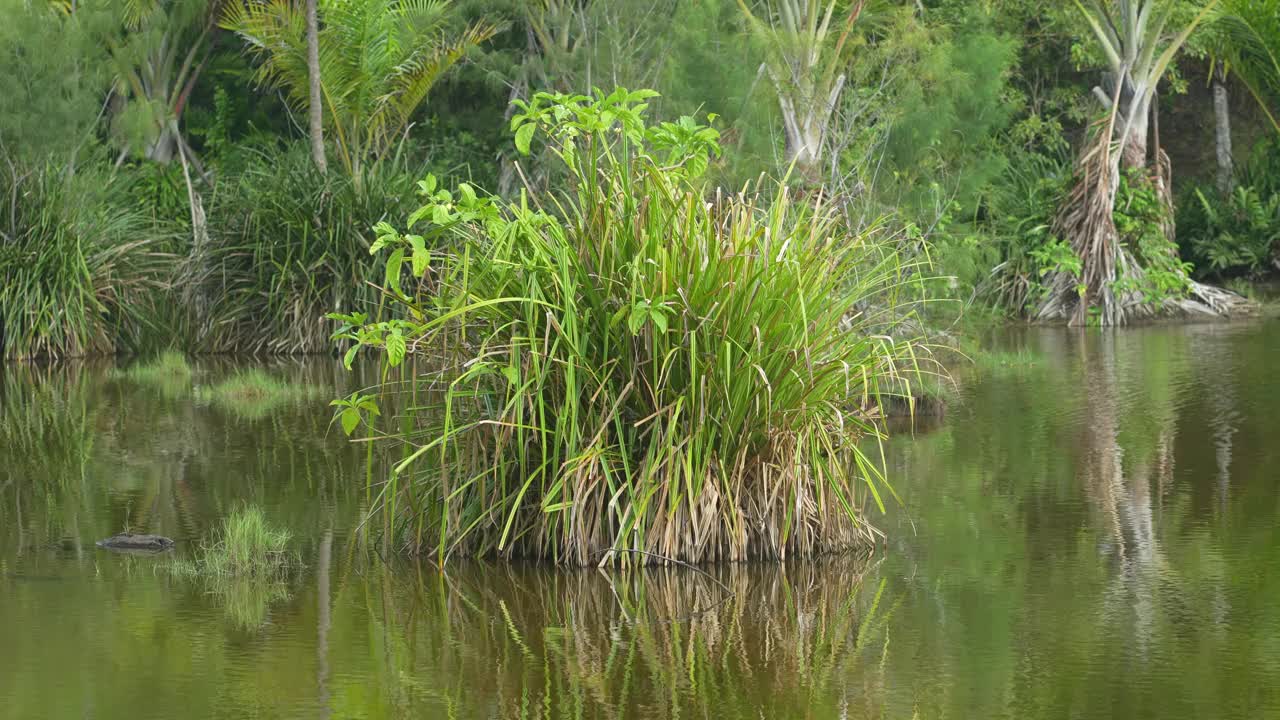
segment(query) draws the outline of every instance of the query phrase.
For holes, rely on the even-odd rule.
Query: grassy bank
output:
[[[107,354],[139,348],[146,340],[157,308],[158,296],[172,265],[168,232],[151,224],[144,213],[117,201],[104,174],[86,171],[70,178],[57,166],[42,165],[0,173],[0,230],[0,358],[67,357]]]
[[[873,417],[882,386],[911,366],[913,343],[893,336],[909,269],[874,233],[853,233],[823,197],[798,199],[784,187],[752,186],[740,193],[705,196],[699,180],[708,158],[720,154],[717,132],[692,122],[648,128],[643,123],[644,93],[593,98],[540,95],[517,119],[517,145],[545,142],[560,159],[569,180],[562,194],[528,194],[512,203],[423,183],[427,203],[400,232],[384,224],[375,247],[385,252],[394,319],[370,324],[351,316],[341,338],[378,349],[388,371],[412,360],[413,409],[386,430],[408,444],[380,497],[380,507],[407,548],[437,554],[528,556],[572,564],[591,564],[611,549],[636,549],[687,562],[816,555],[871,542],[877,536],[864,514],[868,507],[882,510],[892,490],[859,442],[878,433]],[[344,401],[357,414],[363,397]],[[433,255],[429,243],[451,248]]]
[[[297,354],[332,352],[330,312],[368,309],[377,303],[381,268],[368,253],[374,224],[408,214],[419,172],[398,161],[363,169],[359,177],[317,173],[301,145],[246,148],[196,188],[203,196],[206,236],[196,242],[180,168],[86,166],[72,176],[56,166],[16,167],[0,175],[0,250],[0,356],[7,359],[58,358],[134,353],[175,346],[190,352]]]

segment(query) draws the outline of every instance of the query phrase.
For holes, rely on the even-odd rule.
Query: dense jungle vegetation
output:
[[[1275,0],[1116,0],[1046,4],[1015,0],[316,0],[312,2],[205,0],[4,0],[0,85],[0,330],[5,358],[87,355],[175,345],[196,351],[329,352],[333,327],[326,313],[369,311],[383,295],[384,267],[369,254],[375,224],[404,218],[417,207],[416,183],[431,172],[448,188],[463,182],[503,198],[559,186],[563,168],[542,144],[522,159],[508,127],[517,105],[540,91],[591,94],[594,88],[652,88],[646,116],[655,124],[711,115],[724,151],[706,159],[702,193],[734,193],[762,177],[829,198],[852,233],[874,231],[920,274],[927,299],[951,298],[1010,317],[1118,324],[1164,312],[1228,312],[1234,301],[1200,281],[1244,291],[1275,271],[1280,221],[1280,111],[1280,8]]]
[[[916,397],[930,370],[929,347],[960,315],[1114,326],[1161,318],[1224,318],[1254,312],[1256,287],[1280,268],[1280,0],[1094,0],[1053,4],[1008,0],[0,0],[0,345],[7,360],[154,351],[286,354],[375,354],[397,399],[357,393],[334,404],[347,434],[396,435],[397,463],[377,500],[406,546],[439,554],[510,552],[584,563],[618,547],[692,560],[812,554],[873,539],[859,508],[893,493],[858,439],[876,435],[888,395]]]

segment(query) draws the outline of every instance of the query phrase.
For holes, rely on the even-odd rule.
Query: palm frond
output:
[[[1280,97],[1280,0],[1224,0],[1217,22],[1218,29],[1223,33],[1228,50],[1226,57],[1230,68],[1249,90],[1276,130],[1280,133],[1280,125],[1274,108]]]
[[[365,158],[379,159],[385,155],[440,77],[463,57],[466,51],[492,37],[497,29],[487,24],[474,25],[451,37],[445,30],[452,6],[445,0],[320,0],[321,20],[319,62],[326,121],[344,148],[343,158],[349,173]],[[302,112],[309,106],[304,11],[300,4],[286,0],[250,0],[227,9],[221,24],[244,38],[248,52],[260,61],[256,79],[263,85],[287,90],[289,102]]]

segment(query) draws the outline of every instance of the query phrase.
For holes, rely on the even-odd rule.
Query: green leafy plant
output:
[[[319,56],[325,127],[338,146],[339,156],[347,175],[359,182],[364,166],[381,162],[394,149],[433,86],[471,48],[494,36],[496,27],[483,22],[449,35],[453,15],[448,0],[319,0]],[[228,5],[222,23],[245,39],[248,51],[262,61],[256,77],[264,86],[285,88],[292,104],[305,109],[309,104],[304,6],[284,0],[251,0]]]
[[[1052,238],[1047,242],[1027,252],[1035,264],[1037,277],[1042,278],[1052,273],[1066,273],[1080,281],[1083,266],[1080,258],[1069,243]],[[1083,285],[1077,284],[1078,292],[1083,294],[1084,290]],[[1041,294],[1048,291],[1037,282]]]
[[[871,234],[850,234],[830,205],[799,201],[784,187],[703,198],[695,180],[719,149],[713,130],[689,120],[654,128],[644,122],[648,91],[591,95],[534,95],[511,122],[521,151],[545,141],[573,179],[562,195],[525,195],[511,203],[480,195],[468,185],[450,193],[428,177],[419,188],[426,202],[401,229],[380,225],[373,250],[385,256],[393,319],[367,324],[362,316],[339,316],[338,338],[356,348],[378,348],[384,368],[409,365],[414,408],[394,432],[403,451],[377,503],[409,548],[438,554],[523,555],[576,564],[594,562],[611,549],[633,548],[691,561],[808,555],[847,548],[876,537],[862,515],[867,502],[882,509],[890,487],[860,441],[877,435],[876,406],[883,384],[913,366],[914,344],[896,327],[907,271],[894,249]],[[354,396],[338,405],[348,427],[364,399]]]
[[[1181,259],[1177,246],[1165,229],[1172,223],[1168,208],[1142,171],[1135,169],[1122,174],[1113,219],[1120,241],[1129,247],[1133,257],[1138,260],[1139,266],[1121,269],[1113,285],[1118,294],[1137,293],[1148,306],[1157,306],[1168,300],[1186,296],[1190,288],[1191,265]]]
[[[1280,239],[1280,196],[1274,195],[1265,198],[1253,187],[1238,186],[1228,197],[1209,199],[1200,188],[1195,190],[1195,199],[1198,205],[1200,223],[1183,230],[1188,233],[1191,256],[1201,270],[1217,274],[1243,273],[1253,274],[1268,268],[1275,257],[1275,250]]]

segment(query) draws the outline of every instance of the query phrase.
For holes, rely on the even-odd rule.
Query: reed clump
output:
[[[643,118],[649,92],[618,91],[608,96],[539,95],[513,120],[519,149],[544,141],[563,164],[569,187],[561,194],[526,192],[514,203],[481,196],[464,184],[453,194],[429,178],[420,185],[426,202],[401,231],[383,223],[373,250],[387,253],[386,292],[400,311],[381,323],[347,315],[337,337],[358,347],[379,347],[388,370],[412,359],[410,412],[394,418],[393,434],[410,444],[383,489],[380,506],[409,550],[438,554],[524,556],[577,565],[597,562],[611,549],[639,550],[689,562],[818,555],[872,542],[878,535],[863,514],[893,492],[862,440],[878,436],[876,405],[881,389],[912,363],[913,342],[892,336],[912,270],[876,232],[852,232],[826,197],[799,198],[784,186],[762,182],[735,193],[705,193],[703,174],[721,153],[717,131],[690,118],[649,128]],[[357,396],[341,402],[344,422],[363,407]],[[656,557],[626,553],[612,557],[641,563]]]
[[[197,398],[245,419],[255,419],[267,416],[282,406],[315,397],[318,392],[313,386],[290,383],[257,368],[239,372],[216,384],[198,389]]]
[[[260,508],[248,506],[236,510],[224,520],[212,543],[202,545],[193,560],[176,560],[171,564],[175,574],[208,577],[274,580],[297,564],[297,559],[287,549],[291,535],[288,531],[271,525]]]
[[[155,317],[156,296],[166,287],[171,258],[160,251],[171,239],[166,230],[151,223],[144,213],[115,203],[109,178],[90,169],[72,177],[56,165],[41,165],[21,173],[12,166],[0,175],[0,233],[0,357],[4,359],[46,357],[81,357],[137,348]]]
[[[199,348],[210,351],[282,354],[322,353],[333,349],[329,339],[332,329],[324,315],[335,308],[364,308],[376,303],[377,293],[367,282],[377,277],[375,260],[368,252],[367,228],[379,221],[409,212],[413,186],[420,173],[391,162],[364,169],[358,177],[342,173],[317,173],[306,146],[296,146],[245,151],[243,169],[221,184],[209,208],[211,231],[208,247],[195,250],[184,264],[184,284],[197,300]]]

